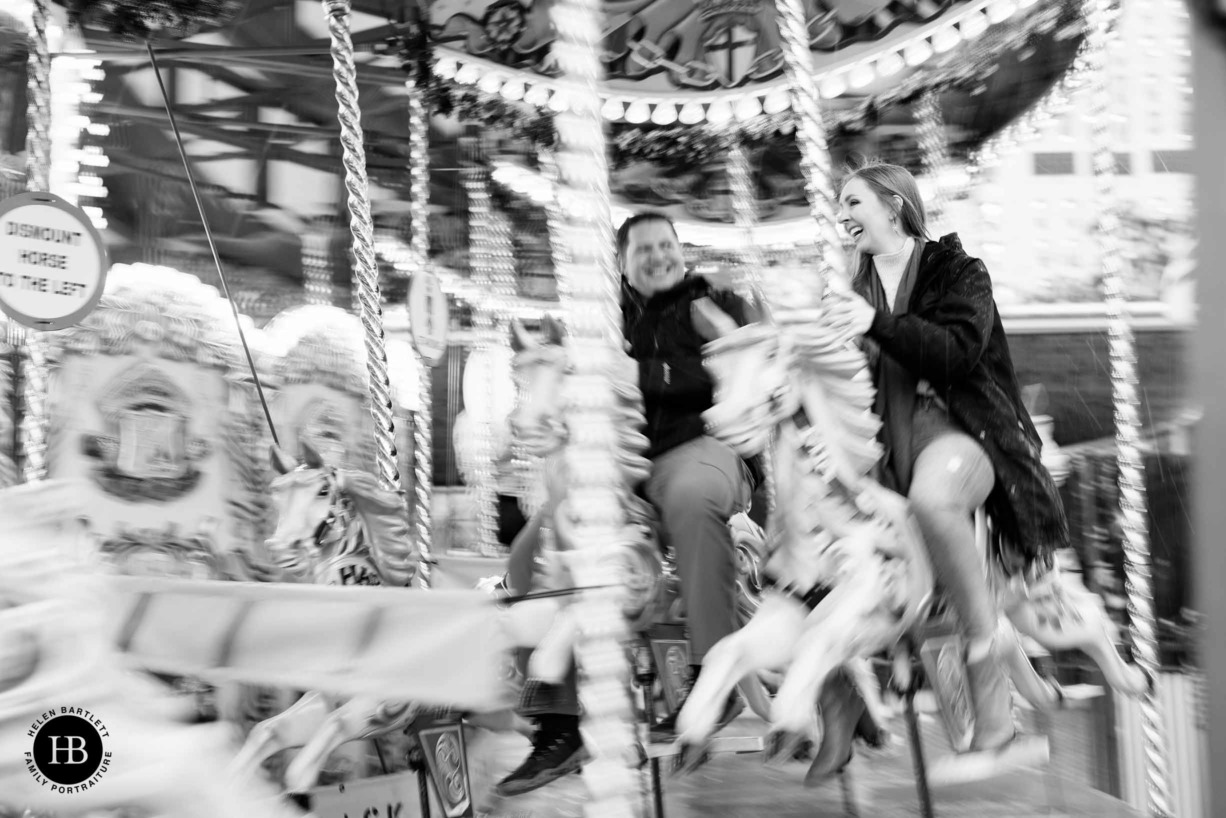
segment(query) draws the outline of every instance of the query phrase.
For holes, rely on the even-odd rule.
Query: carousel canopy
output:
[[[85,23],[84,40],[60,48],[97,50],[102,69],[81,109],[95,126],[84,139],[105,153],[106,214],[116,260],[174,261],[181,256],[204,255],[204,236],[140,36],[153,35],[223,257],[246,273],[248,295],[301,287],[304,237],[325,237],[324,256],[342,270],[348,241],[328,32],[321,4],[307,0],[222,0],[158,4],[197,9],[196,17],[146,14],[147,4],[65,0]],[[352,23],[374,212],[386,248],[408,239],[409,146],[407,141],[406,70],[417,70],[433,115],[429,148],[432,256],[463,273],[469,244],[462,168],[483,167],[493,171],[493,206],[507,214],[522,282],[547,299],[551,267],[536,154],[553,143],[552,114],[568,103],[552,54],[551,0],[438,0],[420,5],[394,0],[355,0]],[[733,220],[724,159],[729,134],[738,134],[748,152],[762,225],[803,223],[808,214],[772,0],[609,0],[603,36],[605,114],[609,124],[613,192],[618,209],[652,206],[697,226],[718,227]],[[954,161],[961,159],[1041,97],[1069,68],[1084,34],[1078,4],[1044,0],[806,0],[813,65],[836,167],[852,153],[884,157],[921,171],[917,109],[922,97],[935,101],[941,135]],[[15,114],[0,124],[0,154],[19,154],[24,140],[25,74],[22,22],[0,17],[0,96]],[[387,252],[388,297],[403,296],[392,252]],[[257,315],[285,304],[244,305]]]

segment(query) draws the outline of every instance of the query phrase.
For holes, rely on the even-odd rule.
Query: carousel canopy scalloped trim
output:
[[[878,111],[891,105],[911,102],[926,90],[966,89],[973,92],[995,69],[998,55],[1008,49],[1023,49],[1035,35],[1062,29],[1060,37],[1080,36],[1084,26],[1071,26],[1067,18],[1067,5],[1059,0],[1040,0],[1040,7],[1013,26],[995,25],[972,45],[939,54],[928,71],[911,75],[883,92],[865,98],[851,108],[825,111],[825,125],[830,132],[860,132],[871,125]],[[652,161],[683,166],[701,165],[723,156],[732,135],[751,146],[790,137],[794,132],[794,118],[790,107],[774,112],[761,111],[750,118],[725,122],[702,121],[689,124],[660,125],[647,122],[639,126],[627,125],[611,139],[611,165],[619,169],[634,161]],[[452,78],[437,93],[447,95],[449,109],[464,119],[510,130],[539,148],[553,149],[555,138],[552,110],[546,105],[535,105],[522,99],[509,100],[490,86],[467,85]]]
[[[824,98],[834,98],[896,72],[903,62],[916,66],[963,43],[973,41],[1017,13],[1036,4],[1040,0],[981,0],[950,14],[939,26],[929,28],[900,43],[891,43],[870,54],[844,58],[813,75]],[[763,114],[779,113],[790,108],[787,78],[781,77],[746,90],[699,92],[636,92],[625,89],[602,88],[601,97],[605,118],[615,122],[695,125],[702,122],[718,125],[749,121]],[[566,82],[512,68],[441,45],[435,45],[434,74],[463,86],[474,87],[488,94],[498,94],[510,101],[558,111],[570,108],[569,98],[581,92]]]

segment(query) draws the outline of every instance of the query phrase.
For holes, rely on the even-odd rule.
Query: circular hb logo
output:
[[[33,761],[38,770],[50,782],[64,786],[76,785],[86,781],[95,775],[102,765],[104,757],[102,737],[98,728],[85,718],[75,715],[60,715],[49,719],[38,728],[33,745]]]

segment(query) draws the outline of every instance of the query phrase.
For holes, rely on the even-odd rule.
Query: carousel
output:
[[[0,815],[334,816],[963,815],[1201,816],[1194,689],[1162,659],[1170,624],[1156,612],[1145,457],[1187,425],[1182,417],[1142,418],[1130,257],[1120,238],[1110,72],[1128,5],[1101,0],[679,0],[298,0],[25,0],[0,14],[0,96],[16,114],[0,133],[0,197],[55,193],[91,222],[111,261],[96,305],[67,328],[44,332],[10,311],[0,351],[0,561]],[[1078,544],[1042,576],[991,576],[1019,721],[1043,746],[1024,766],[987,781],[935,781],[933,767],[971,742],[962,645],[903,499],[876,483],[878,420],[864,352],[822,328],[825,298],[850,286],[849,249],[837,228],[835,194],[846,163],[875,155],[916,172],[938,235],[968,220],[1001,231],[997,166],[1069,110],[1083,111],[1091,129],[1099,295],[1108,315],[1118,587],[1096,573],[1104,543]],[[670,216],[694,270],[757,304],[762,318],[702,350],[717,387],[708,433],[768,465],[752,510],[728,520],[737,554],[737,632],[718,645],[701,684],[687,690],[686,618],[673,559],[636,487],[649,473],[637,370],[623,347],[613,228],[642,208]],[[526,684],[560,681],[576,665],[587,759],[580,772],[516,798],[494,787],[528,749],[516,704]],[[866,702],[850,762],[823,771],[822,689],[843,673]],[[65,778],[42,759],[44,729],[59,714],[91,723],[100,760]],[[515,595],[502,581],[514,533],[544,515],[548,535],[534,592]],[[766,564],[818,572],[782,578],[827,590],[800,615],[764,582]],[[1036,397],[1044,464],[1061,485],[1086,469],[1055,437]],[[749,709],[716,732],[720,705],[735,688]],[[680,711],[676,741],[652,741],[652,725]],[[1128,746],[1104,752],[1096,740],[1111,733]]]

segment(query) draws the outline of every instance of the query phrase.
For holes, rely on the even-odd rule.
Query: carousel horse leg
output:
[[[402,705],[389,711],[387,703],[368,697],[355,697],[330,713],[320,728],[295,757],[285,772],[285,787],[287,792],[294,793],[305,792],[314,786],[327,759],[346,742],[382,735],[407,725],[416,712],[412,706]]]
[[[539,646],[554,626],[563,607],[560,599],[550,598],[543,598],[515,602],[506,609],[502,619],[502,625],[510,640],[511,648],[535,648]]]
[[[578,624],[570,608],[560,609],[551,626],[540,640],[529,660],[528,676],[552,684],[561,684],[568,674],[573,660],[575,646],[578,639]]]
[[[678,769],[684,771],[700,762],[703,748],[715,729],[728,695],[741,679],[756,670],[781,667],[787,664],[792,654],[792,649],[804,626],[807,609],[798,601],[780,594],[769,593],[753,618],[742,628],[716,643],[706,656],[703,668],[677,719]]]
[[[304,746],[320,728],[333,708],[325,696],[318,692],[307,692],[290,707],[280,713],[254,725],[247,738],[231,765],[234,770],[242,772],[254,771],[274,754],[288,748]]]
[[[1008,618],[1019,631],[1049,650],[1079,649],[1090,657],[1102,671],[1108,684],[1119,692],[1135,697],[1143,695],[1150,685],[1144,671],[1123,662],[1116,648],[1119,633],[1107,614],[1100,598],[1086,589],[1077,578],[1054,569],[1027,588],[1027,593],[1014,600],[1002,600]]]
[[[1018,693],[1032,705],[1040,709],[1051,709],[1059,705],[1063,699],[1063,694],[1057,684],[1040,675],[1027,655],[1016,630],[1004,616],[999,619],[995,639],[994,655],[1002,664]]]
[[[871,570],[861,570],[840,583],[814,610],[804,622],[804,631],[793,650],[793,661],[775,698],[772,709],[771,730],[766,742],[768,762],[790,758],[808,741],[819,748],[822,738],[816,706],[824,683],[833,672],[856,657],[873,653],[892,643],[898,637],[901,621],[881,605],[885,595],[880,583],[881,574]]]

